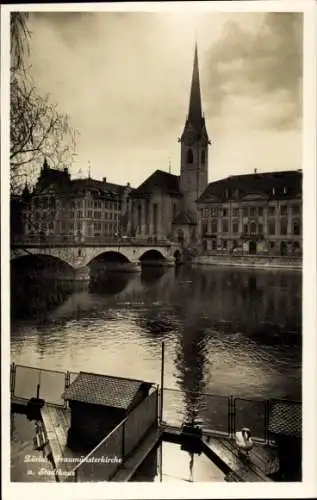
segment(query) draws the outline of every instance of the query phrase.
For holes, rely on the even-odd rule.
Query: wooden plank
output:
[[[263,481],[268,482],[271,480],[253,465],[248,462],[242,461],[236,453],[228,445],[228,440],[224,440],[219,438],[209,438],[208,442],[206,438],[203,438],[203,442],[206,447],[214,454],[228,467],[234,472],[236,477],[240,478],[241,481],[246,482],[250,482]]]
[[[120,482],[124,482],[129,481],[145,459],[159,441],[162,434],[162,430],[155,428],[145,437],[137,447],[130,457],[125,461],[123,465],[115,474],[111,481]]]
[[[223,445],[219,439],[210,437],[208,440],[203,437],[203,442],[211,452],[221,459],[229,468],[229,469],[233,470],[237,469],[241,465],[234,455],[225,447]]]
[[[225,477],[225,481],[228,482],[241,482],[240,476],[235,473],[236,472],[231,471]]]
[[[270,455],[269,452],[263,449],[263,446],[255,446],[249,453],[247,460],[248,460],[249,468],[253,470],[257,474],[264,480],[268,473],[273,473],[268,470],[268,461],[272,460],[273,454],[272,456],[273,450]],[[222,444],[226,447],[239,459],[239,452],[233,439],[221,439]]]
[[[44,431],[46,435],[52,455],[54,465],[57,470],[57,477],[60,482],[69,480],[69,477],[58,472],[60,471],[65,472],[69,472],[73,469],[75,464],[63,459],[69,458],[72,454],[67,447],[67,433],[66,429],[68,429],[65,424],[68,420],[63,417],[63,408],[54,407],[49,405],[45,405],[41,410],[41,414],[44,427]]]

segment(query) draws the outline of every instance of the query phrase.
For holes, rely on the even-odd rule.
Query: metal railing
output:
[[[265,443],[270,443],[269,422],[272,400],[250,399],[231,396],[225,396],[206,393],[192,393],[176,389],[163,388],[163,409],[162,416],[163,426],[179,428],[185,423],[197,422],[206,434],[211,434],[232,437],[236,431],[244,427],[249,427],[255,440]],[[62,407],[66,405],[62,397],[63,393],[76,377],[78,372],[66,372],[35,368],[12,363],[10,373],[10,389],[12,401],[25,403],[33,397],[41,398],[50,404]],[[152,420],[153,414],[158,415],[158,411],[152,407],[152,399],[142,401],[139,411],[145,411],[144,422],[136,418],[137,413],[132,413],[121,429],[128,429],[127,437],[125,441],[126,448],[125,453],[130,452],[135,444],[133,434],[138,435],[144,424],[145,428]],[[287,401],[291,405],[299,405],[302,403]],[[283,400],[274,399],[275,403]],[[156,402],[158,405],[158,395]]]
[[[26,366],[13,363],[12,362],[10,370],[10,391],[12,401],[19,401],[25,403],[32,398],[41,398],[53,405],[64,407],[65,405],[62,395],[71,382],[78,374],[67,372]]]
[[[271,400],[263,399],[250,399],[231,396],[224,396],[205,393],[196,393],[184,392],[177,389],[166,389],[162,390],[164,394],[163,399],[164,403],[163,408],[163,427],[179,428],[186,423],[193,423],[202,427],[204,434],[216,435],[227,437],[233,437],[236,431],[244,427],[250,428],[254,441],[267,444],[274,443],[269,431],[269,418],[271,410]],[[294,415],[296,415],[296,408],[302,403],[294,401],[288,401],[289,405],[294,405]],[[275,399],[274,402],[279,401],[284,401]]]

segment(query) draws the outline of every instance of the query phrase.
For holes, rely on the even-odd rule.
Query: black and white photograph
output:
[[[183,487],[187,495],[236,495],[240,486],[229,483],[254,483],[252,496],[281,491],[297,496],[306,482],[312,494],[315,455],[309,458],[317,431],[311,424],[316,421],[315,304],[316,201],[315,196],[316,163],[310,141],[316,123],[308,127],[311,59],[308,53],[313,2],[258,2],[172,2],[77,4],[28,4],[2,7],[2,37],[6,36],[7,62],[2,61],[3,103],[2,172],[2,340],[8,346],[3,358],[7,439],[3,443],[11,499],[16,486],[26,498],[37,498],[36,487],[64,483],[69,498],[75,498],[73,483],[82,483],[84,498],[119,498],[107,490],[93,491],[104,483],[126,483],[125,498],[141,483],[148,495],[180,496]]]

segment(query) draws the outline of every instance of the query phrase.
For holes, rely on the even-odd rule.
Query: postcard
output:
[[[113,498],[174,498],[309,497],[317,493],[316,474],[316,205],[316,4],[309,1],[225,2],[131,2],[5,5],[1,7],[2,167],[1,183],[3,399],[3,471],[5,500],[18,497]]]

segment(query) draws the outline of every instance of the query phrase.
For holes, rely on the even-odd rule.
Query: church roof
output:
[[[140,197],[144,196],[149,195],[158,190],[163,193],[168,194],[174,196],[181,196],[179,181],[179,176],[174,175],[164,171],[157,170],[152,174],[137,188],[133,191],[132,196],[135,197]]]
[[[292,171],[267,172],[232,176],[210,183],[197,201],[197,203],[201,203],[211,201],[223,201],[227,199],[237,199],[242,200],[246,197],[251,195],[273,199],[285,199],[299,196],[301,192],[302,176],[302,171]]]
[[[179,213],[173,221],[173,224],[176,225],[194,225],[197,223],[196,220],[195,215],[188,211],[183,211]]]

